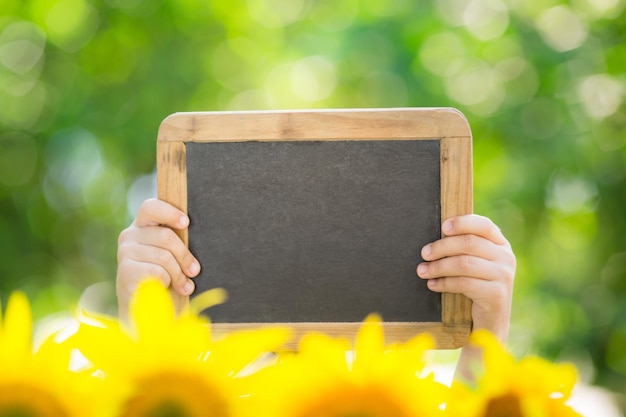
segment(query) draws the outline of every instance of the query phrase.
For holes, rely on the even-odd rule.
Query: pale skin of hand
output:
[[[139,282],[147,277],[155,277],[161,280],[166,287],[172,287],[179,295],[187,296],[191,294],[195,287],[192,278],[197,276],[200,271],[200,264],[179,237],[173,230],[182,230],[189,226],[189,218],[181,211],[166,202],[156,199],[148,199],[140,207],[136,218],[132,224],[121,232],[119,236],[117,257],[118,263],[116,286],[118,302],[119,316],[124,319],[128,316],[128,308],[130,300]]]
[[[417,273],[420,278],[428,280],[428,287],[434,292],[446,292],[463,294],[472,300],[471,314],[473,322],[473,330],[486,329],[493,333],[502,344],[506,344],[509,328],[513,288],[516,269],[516,259],[510,244],[496,225],[487,217],[472,214],[448,219],[442,223],[443,238],[424,247],[421,254],[425,262],[418,264]],[[480,356],[480,352],[470,347],[464,347],[457,368],[457,377],[471,379],[471,362]]]

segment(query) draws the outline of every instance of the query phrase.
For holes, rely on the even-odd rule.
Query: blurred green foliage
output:
[[[519,261],[510,345],[513,349],[576,362],[585,380],[621,391],[626,388],[626,91],[626,0],[441,0],[437,1],[385,0],[1,0],[0,5],[0,281],[0,297],[4,303],[10,291],[20,288],[28,294],[38,318],[71,308],[85,292],[105,310],[113,311],[117,235],[131,220],[139,202],[154,193],[155,139],[160,121],[172,112],[247,109],[455,106],[466,114],[474,133],[475,209],[498,223],[512,243]]]

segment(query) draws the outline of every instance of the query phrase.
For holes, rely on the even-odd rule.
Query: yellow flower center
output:
[[[491,399],[488,403],[484,417],[523,417],[520,405],[519,400],[515,395],[509,393],[502,396]]]
[[[126,402],[119,417],[203,417],[207,416],[218,417],[227,417],[231,414],[228,402],[223,396],[220,389],[210,384],[207,380],[195,375],[172,372],[163,372],[147,376],[138,381],[135,393]]]
[[[38,387],[22,383],[6,384],[0,385],[0,417],[65,417],[70,416],[70,411],[50,392],[42,389]]]
[[[347,386],[332,391],[328,391],[318,396],[301,410],[297,415],[299,417],[410,417],[411,413],[407,410],[405,406],[383,387],[377,387],[371,386],[363,387]]]

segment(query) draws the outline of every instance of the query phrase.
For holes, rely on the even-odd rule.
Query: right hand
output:
[[[189,296],[196,287],[190,278],[196,277],[200,271],[200,264],[173,229],[182,230],[188,227],[189,219],[183,212],[166,202],[156,199],[148,199],[142,203],[136,218],[130,226],[122,231],[119,236],[117,257],[118,263],[116,286],[120,317],[127,317],[129,303],[140,281],[149,277],[154,277],[160,279],[166,287],[171,287],[177,293],[183,296]]]

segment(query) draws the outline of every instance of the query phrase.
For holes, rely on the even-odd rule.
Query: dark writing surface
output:
[[[269,322],[358,322],[371,312],[379,312],[385,321],[441,322],[441,295],[428,290],[424,281],[417,278],[415,270],[420,260],[420,250],[427,243],[440,238],[440,150],[438,140],[401,140],[343,141],[218,142],[187,143],[187,175],[190,248],[202,265],[202,273],[196,280],[197,292],[220,286],[228,291],[229,299],[225,304],[211,308],[209,314],[213,322],[242,323]]]

